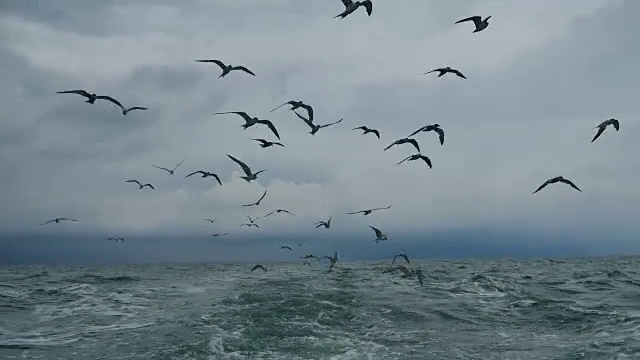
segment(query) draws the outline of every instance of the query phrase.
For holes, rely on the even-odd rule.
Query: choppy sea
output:
[[[0,359],[385,359],[640,359],[640,257],[565,260],[433,261],[412,261],[411,268],[423,270],[424,284],[420,285],[416,278],[385,271],[391,261],[352,263],[339,261],[333,272],[327,273],[326,261],[304,267],[301,263],[267,264],[268,271],[249,272],[253,264],[156,265],[95,267],[0,267]]]

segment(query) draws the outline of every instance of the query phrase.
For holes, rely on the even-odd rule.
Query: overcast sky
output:
[[[510,234],[567,234],[566,242],[598,244],[609,251],[633,251],[639,229],[640,191],[636,185],[640,174],[638,106],[640,87],[639,1],[631,0],[458,1],[414,0],[376,1],[370,18],[362,8],[341,21],[332,17],[344,10],[340,1],[286,0],[152,1],[7,1],[0,3],[0,200],[0,226],[5,234],[32,234],[36,236],[150,236],[164,234],[190,238],[227,231],[231,240],[252,241],[266,234],[278,245],[278,236],[303,235],[348,244],[351,236],[375,238],[368,225],[379,227],[396,242],[382,245],[390,252],[398,250],[409,233],[428,244],[431,234],[454,229],[508,229]],[[418,161],[393,165],[416,151],[408,144],[381,151],[385,146],[424,125],[439,122],[447,137],[442,147],[433,132],[417,135],[423,154],[432,158],[433,170]],[[224,111],[242,111],[274,122],[286,147],[261,149],[251,137],[274,138],[266,127],[256,126],[243,131],[240,117],[212,115]],[[285,101],[302,99],[314,107],[316,124],[344,121],[310,136],[308,127],[286,108],[268,112]],[[89,106],[80,96],[55,93],[73,88],[114,96],[127,106],[142,105],[150,108],[123,116],[115,105],[99,101]],[[220,80],[218,66],[193,62],[207,57],[250,68],[257,77],[235,71]],[[233,154],[255,170],[266,169],[257,182],[245,183],[239,168],[224,154]],[[560,174],[576,182],[583,194],[558,183],[535,195],[530,194],[547,179]],[[247,215],[260,216],[279,207],[290,210],[295,216],[281,214],[258,220],[261,229],[239,227]],[[471,23],[453,25],[456,20],[473,15],[492,16],[488,29],[475,34]],[[621,121],[620,132],[609,129],[592,144],[596,124],[613,116]],[[443,65],[460,69],[469,79],[420,74]],[[212,180],[183,176],[195,170],[209,170],[221,176],[223,186]],[[345,216],[344,212],[391,205],[391,209],[365,216]],[[515,235],[512,242],[556,243],[563,240]],[[350,130],[362,124],[380,130],[381,139]],[[57,216],[77,218],[79,223],[36,225]],[[157,191],[139,191],[128,179],[154,183]],[[315,229],[313,223],[333,216],[331,230]],[[151,165],[171,167],[184,160],[173,177]],[[259,207],[240,207],[258,199],[266,188],[269,192]],[[206,216],[219,219],[215,226],[202,221]]]

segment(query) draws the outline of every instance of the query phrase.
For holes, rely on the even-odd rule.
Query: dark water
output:
[[[414,279],[382,272],[390,263],[338,263],[333,273],[326,273],[326,263],[305,267],[298,264],[271,264],[269,272],[248,273],[249,265],[152,266],[51,268],[37,267],[0,268],[0,359],[37,359],[511,359],[640,359],[640,258],[607,258],[573,260],[421,262],[412,266],[422,268],[425,275],[423,287]]]

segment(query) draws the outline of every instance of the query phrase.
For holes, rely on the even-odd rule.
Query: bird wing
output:
[[[411,156],[409,156],[405,158],[401,161],[396,164],[396,166],[399,165],[404,162],[411,158]]]
[[[68,91],[60,91],[56,93],[61,94],[68,93],[75,94],[76,94],[89,98],[92,96],[86,91],[84,90],[70,90]]]
[[[155,190],[155,187],[151,184],[148,183],[141,186],[144,187],[146,186],[154,190]]]
[[[360,210],[362,211],[349,212],[345,214],[347,214],[352,215],[365,212],[367,210]]]
[[[139,181],[137,180],[128,180],[125,182],[130,183],[135,183],[139,185],[139,186],[141,185]]]
[[[370,16],[372,12],[373,4],[370,0],[364,0],[366,1],[362,1],[360,4],[365,7],[368,15]]]
[[[256,265],[252,267],[251,272],[252,272],[257,269],[261,267],[260,265]]]
[[[44,223],[40,224],[41,226],[55,221],[56,220],[50,220]]]
[[[376,237],[381,237],[382,233],[380,230],[372,226],[368,226],[372,229],[373,229],[376,235]]]
[[[615,131],[619,131],[619,121],[615,119],[612,119],[612,123],[614,127],[617,130]]]
[[[194,60],[197,62],[208,62],[217,64],[222,70],[225,70],[226,66],[222,61],[213,59],[211,60]]]
[[[370,133],[371,132],[376,135],[379,140],[380,138],[380,134],[378,130],[374,129],[370,129]]]
[[[310,122],[311,121],[313,121],[313,108],[309,105],[303,103],[301,106],[303,108],[306,110],[307,110]]]
[[[415,131],[408,136],[409,137],[411,137],[423,131],[424,131],[425,127],[424,126],[420,128]]]
[[[343,118],[341,118],[341,119],[335,122],[327,124],[321,125],[320,124],[320,128],[323,128],[337,124],[343,121]]]
[[[387,209],[388,209],[392,206],[390,205],[386,207],[384,207],[369,209],[372,211]]]
[[[452,72],[458,76],[462,78],[467,79],[465,75],[464,75],[458,70],[454,70],[450,71]]]
[[[282,212],[284,212],[290,215],[294,216],[292,213],[284,209],[282,209]]]
[[[546,181],[541,185],[540,184],[539,188],[537,188],[537,190],[532,193],[534,194],[538,192],[544,188],[550,183],[552,179],[550,179]]]
[[[443,71],[445,69],[441,68],[436,68],[438,69],[434,69],[430,71],[423,73],[424,74],[422,75],[427,74],[438,71],[439,72]]]
[[[397,141],[394,141],[394,142],[385,148],[384,149],[383,151],[385,151],[397,144]]]
[[[250,168],[244,163],[236,158],[232,156],[227,154],[228,157],[239,165],[243,170],[247,176],[253,175],[251,173],[251,172]]]
[[[435,131],[438,133],[439,137],[439,139],[442,146],[444,142],[444,131],[440,128],[435,128],[434,131]]]
[[[159,167],[154,165],[152,165],[153,167],[164,170],[170,173],[172,171],[168,169],[163,167]]]
[[[267,125],[274,134],[275,134],[278,139],[280,139],[280,137],[278,133],[276,128],[272,122],[268,120],[259,120],[256,122]]]
[[[407,255],[405,254],[400,254],[400,256],[404,258],[407,263],[410,263],[410,261]]]
[[[258,138],[253,138],[255,139],[251,139],[251,140],[257,141],[263,144],[267,144],[270,142],[264,139]]]
[[[57,219],[60,221],[74,221],[74,222],[78,220],[68,218],[64,218],[65,217]]]
[[[288,101],[277,107],[269,111],[272,112],[288,104],[293,105],[291,104],[295,101],[292,100]]]
[[[365,126],[361,126],[359,127],[354,128],[351,130],[356,130],[358,129],[362,130],[366,132],[369,129]]]
[[[253,120],[246,112],[235,111],[237,112],[227,112],[215,113],[218,114],[235,114],[239,115],[247,122],[249,122]]]
[[[427,156],[421,155],[420,154],[420,158],[431,168],[432,168],[432,164],[431,160]]]
[[[292,248],[288,246],[282,246],[281,249],[287,249],[292,251]]]
[[[232,70],[240,70],[245,72],[254,76],[257,76],[253,72],[244,66],[235,66],[230,69]]]
[[[184,178],[189,177],[198,173],[200,173],[205,174],[201,171],[195,171],[185,176],[186,177]]]
[[[113,98],[109,96],[99,95],[101,96],[96,96],[96,99],[100,99],[109,101],[120,107],[121,109],[125,109],[124,108],[120,102],[114,98]]]
[[[416,148],[419,153],[420,151],[419,145],[417,141],[418,140],[413,139],[406,139],[405,138],[406,142],[410,143]]]
[[[604,126],[600,125],[596,134],[592,140],[591,142],[593,142],[603,133],[606,128],[606,126]]]
[[[125,110],[128,112],[134,110],[148,110],[148,108],[144,107],[135,106],[133,107],[132,107],[128,109]]]
[[[263,216],[265,218],[275,213],[277,211],[273,210],[275,211],[272,211],[267,214]]]
[[[573,188],[581,192],[583,191],[577,187],[572,181],[562,178],[560,181],[569,185]]]
[[[314,126],[312,121],[311,120],[304,117],[298,113],[294,110],[293,112],[295,113],[297,117],[303,120],[307,125],[313,129]]]
[[[478,26],[481,21],[481,17],[479,16],[470,16],[472,17],[465,18],[460,20],[454,23],[456,24],[468,21],[473,21],[476,26]]]
[[[353,3],[352,0],[341,0],[343,4],[345,7],[345,8],[352,4]]]
[[[259,202],[266,196],[267,192],[267,190],[265,190],[265,191],[258,201]]]
[[[209,174],[216,179],[218,183],[222,186],[222,183],[220,178],[217,174],[211,173]]]
[[[184,161],[184,158],[182,161],[175,166],[173,170],[175,171]]]

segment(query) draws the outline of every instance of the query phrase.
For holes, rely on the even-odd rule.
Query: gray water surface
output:
[[[335,272],[327,273],[325,261],[306,268],[299,264],[270,264],[268,272],[257,271],[250,273],[251,264],[170,266],[164,265],[109,267],[0,267],[0,358],[35,359],[486,359],[640,359],[640,258],[604,258],[571,260],[412,262],[412,267],[422,269],[425,276],[423,287],[415,279],[382,272],[391,262],[356,263],[338,262]]]

